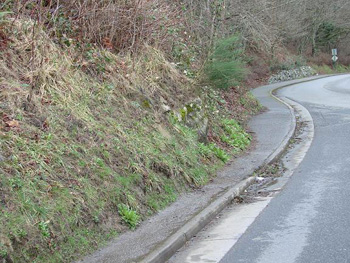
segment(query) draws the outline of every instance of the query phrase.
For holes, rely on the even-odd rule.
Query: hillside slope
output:
[[[310,62],[319,65],[319,71],[330,73],[329,48],[338,46],[342,63],[347,65],[350,53],[346,44],[349,36],[347,8],[343,0],[333,1],[331,8],[325,0],[301,1],[299,9],[290,1],[254,1],[250,3],[238,0],[195,1],[139,0],[121,1],[69,0],[5,0],[0,5],[0,262],[70,262],[90,252],[119,233],[135,229],[141,221],[173,202],[179,194],[199,188],[209,182],[219,168],[233,156],[248,148],[253,138],[244,129],[245,121],[261,109],[248,90],[264,82],[272,72],[303,66]],[[317,6],[318,17],[311,11],[310,6]]]
[[[191,80],[179,73],[177,69],[165,59],[161,51],[145,45],[141,56],[116,55],[104,49],[92,48],[80,54],[73,49],[59,47],[38,27],[34,40],[27,28],[31,26],[32,21],[16,20],[11,31],[7,31],[7,46],[0,61],[1,75],[0,175],[1,179],[0,256],[10,262],[68,262],[100,245],[104,241],[129,228],[134,229],[140,221],[175,200],[178,193],[199,187],[209,181],[216,169],[229,159],[229,152],[237,153],[249,145],[250,138],[232,117],[233,112],[229,113],[224,99],[216,92],[208,89],[200,91]],[[210,135],[208,144],[199,143],[197,129],[188,127],[192,112],[198,111],[210,121]],[[234,99],[241,97],[241,102],[236,103],[237,111],[256,110],[258,106],[250,96],[243,93]]]

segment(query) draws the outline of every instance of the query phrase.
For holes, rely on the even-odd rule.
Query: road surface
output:
[[[239,221],[228,220],[229,216],[222,215],[226,223],[214,223],[220,225],[222,236],[218,235],[213,236],[210,227],[202,233],[199,238],[172,258],[169,262],[210,262],[233,263],[237,262],[256,263],[332,263],[350,263],[350,75],[343,75],[300,84],[283,89],[278,92],[279,96],[283,96],[302,104],[310,113],[314,123],[314,138],[312,144],[303,160],[294,172],[282,191],[270,200],[250,205],[238,211],[233,209]],[[250,222],[246,230],[228,250],[222,249],[222,254],[210,259],[204,255],[210,251],[210,242],[219,240],[221,244],[216,250],[220,254],[220,246],[225,247],[235,238],[227,236],[231,229],[239,228],[242,221]],[[263,211],[255,217],[246,214],[251,210],[256,210],[256,205]],[[204,243],[203,238],[211,235],[211,240]],[[195,246],[197,251],[192,252]]]

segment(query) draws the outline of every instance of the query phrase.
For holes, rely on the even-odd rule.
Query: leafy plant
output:
[[[48,225],[50,221],[42,221],[38,223],[39,230],[41,231],[41,235],[45,238],[49,238],[50,237],[50,233]]]
[[[231,146],[232,146],[239,149],[239,150],[243,150],[247,146],[250,144],[251,136],[243,130],[243,129],[235,120],[231,119],[225,119],[222,121],[224,132],[225,130],[225,135],[221,136],[222,141],[223,141]]]
[[[134,210],[127,205],[123,204],[119,204],[118,207],[118,212],[122,219],[127,225],[128,223],[129,228],[133,230],[134,229],[136,228],[140,221],[140,217],[135,210]]]
[[[209,145],[203,143],[199,143],[198,146],[198,150],[200,154],[204,157],[208,157],[207,158],[211,156],[213,153]]]
[[[230,157],[226,152],[226,151],[218,147],[213,143],[209,144],[209,146],[211,150],[217,158],[218,158],[225,163],[228,161],[229,161]]]
[[[177,197],[177,196],[172,186],[166,184],[165,186],[164,184],[164,193],[162,194],[154,194],[150,195],[147,201],[148,205],[153,209],[151,210],[158,211],[164,208],[170,203],[175,201]]]

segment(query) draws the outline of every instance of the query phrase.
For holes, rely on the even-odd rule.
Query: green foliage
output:
[[[350,68],[345,66],[341,64],[337,64],[334,68],[324,64],[325,65],[318,66],[320,65],[313,65],[314,70],[320,74],[327,74],[344,73],[348,73],[350,70]]]
[[[221,139],[228,144],[236,148],[236,150],[242,150],[246,148],[250,143],[251,139],[251,136],[247,133],[244,130],[235,120],[231,119],[224,119],[222,122],[223,128],[226,134],[222,136]]]
[[[248,116],[254,115],[255,114],[262,110],[263,106],[260,103],[254,96],[251,92],[246,92],[240,99],[241,106],[242,105],[245,109],[245,114],[248,114]]]
[[[147,200],[147,203],[151,209],[156,212],[164,208],[170,203],[174,202],[175,201],[177,197],[176,193],[174,189],[170,184],[166,184],[165,186],[164,184],[164,191],[166,191],[162,194],[157,194],[155,193],[150,195]]]
[[[133,230],[134,229],[136,228],[140,221],[140,217],[136,211],[131,208],[127,205],[123,204],[119,204],[118,207],[118,212],[122,219],[127,225],[128,223],[129,228]]]
[[[317,73],[318,72],[320,74],[333,74],[334,72],[332,68],[329,66],[324,64],[321,66],[317,65],[313,65],[313,67]]]
[[[8,254],[8,251],[6,246],[0,242],[0,259],[2,258],[6,258]]]
[[[11,13],[12,15],[12,12],[6,11],[1,11],[0,14],[0,25],[3,23],[7,22],[6,16],[10,15]]]
[[[195,73],[192,68],[192,64],[196,59],[197,53],[196,55],[195,47],[192,46],[182,42],[174,42],[173,46],[172,47],[172,56],[177,63],[176,64],[176,68],[183,72],[186,76],[190,78],[194,78],[195,77]]]
[[[335,71],[338,73],[348,73],[350,70],[350,68],[346,66],[339,64],[338,63],[335,67]]]
[[[222,162],[227,163],[225,162],[229,161],[230,157],[226,152],[226,151],[218,147],[214,144],[210,144],[209,146],[211,151],[213,152],[215,156],[221,160]]]
[[[243,48],[241,44],[240,38],[236,35],[229,38],[222,39],[217,42],[212,54],[205,68],[205,72],[207,76],[209,83],[215,87],[222,89],[226,89],[232,86],[239,84],[245,78],[247,71],[245,64],[243,60]]]
[[[213,152],[211,148],[211,144],[198,143],[200,144],[198,144],[198,148],[200,155],[202,155],[203,157],[210,158],[213,154]]]
[[[232,119],[222,119],[221,121],[222,129],[220,137],[220,140],[225,143],[230,147],[232,147],[234,153],[240,152],[240,151],[245,149],[249,145],[251,140],[251,136],[240,126],[238,122]],[[214,143],[204,144],[199,142],[198,146],[198,150],[201,155],[207,158],[214,156],[221,160],[222,162],[226,163],[230,158],[229,154],[223,149],[219,147]]]
[[[17,177],[13,178],[11,178],[10,177],[9,182],[11,186],[14,190],[17,189],[18,189],[22,188],[23,184],[23,182],[21,178]]]
[[[50,237],[50,233],[48,225],[49,223],[49,221],[44,222],[42,221],[38,223],[38,226],[42,236],[45,238],[49,238]]]
[[[338,42],[340,36],[341,36],[346,32],[343,28],[339,27],[334,24],[330,22],[325,22],[321,24],[321,25],[318,29],[316,35],[316,46],[322,48],[327,48],[327,50],[337,43],[337,40]]]
[[[200,154],[205,157],[209,158],[213,156],[217,157],[220,160],[225,163],[230,159],[230,157],[226,152],[226,151],[218,147],[215,143],[211,143],[207,144],[199,143],[198,147],[199,151]]]

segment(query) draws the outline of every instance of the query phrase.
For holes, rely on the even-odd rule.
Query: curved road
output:
[[[170,263],[198,263],[202,262],[243,263],[350,263],[350,75],[341,75],[312,81],[291,86],[278,91],[278,95],[296,101],[308,110],[314,122],[314,136],[311,146],[300,164],[296,169],[281,192],[251,204],[229,208],[214,222],[203,231],[181,251],[171,259]]]
[[[333,263],[343,263],[350,262],[350,76],[338,76],[314,81],[286,88],[280,91],[279,94],[298,102],[308,109],[313,119],[315,127],[315,136],[312,144],[305,158],[293,175],[283,191],[275,197],[229,252],[220,262],[225,263],[244,262],[275,263],[311,263],[316,262]]]

